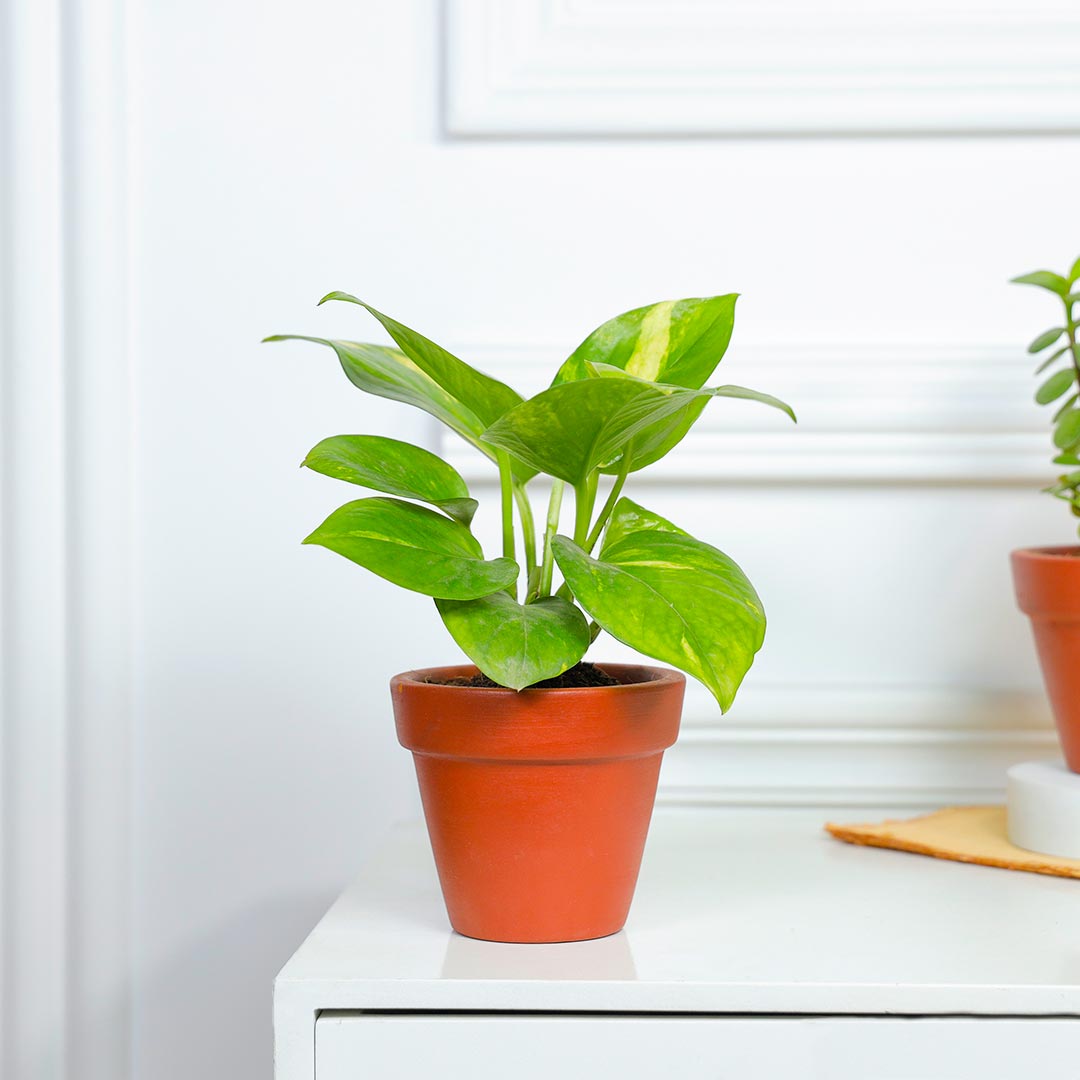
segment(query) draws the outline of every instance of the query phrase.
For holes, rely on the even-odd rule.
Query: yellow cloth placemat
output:
[[[889,820],[879,824],[842,825],[830,823],[825,826],[830,835],[848,843],[894,849],[956,861],[1072,878],[1080,878],[1080,860],[1035,853],[1016,847],[1007,839],[1005,806],[968,806],[946,808],[928,815],[906,820]]]

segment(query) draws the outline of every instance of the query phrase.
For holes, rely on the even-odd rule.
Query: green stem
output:
[[[554,478],[549,499],[543,543],[543,549],[539,588],[538,592],[540,596],[548,596],[551,592],[554,560],[552,546],[552,539],[557,531],[561,512],[561,506],[566,482]]]
[[[575,485],[575,517],[574,542],[582,547],[587,539],[596,497],[599,475],[598,471],[593,471],[583,483]],[[555,594],[569,602],[573,602],[573,593],[565,580]]]
[[[513,560],[515,556],[515,542],[513,520],[513,485],[510,458],[506,452],[501,450],[496,452],[499,470],[501,499],[503,548],[503,557]],[[516,599],[516,583],[507,587],[507,592]]]
[[[1080,384],[1080,358],[1077,357],[1077,348],[1076,333],[1077,327],[1074,321],[1072,311],[1072,303],[1066,300],[1064,304],[1066,316],[1066,327],[1069,344],[1070,357],[1078,384]]]
[[[522,527],[526,574],[527,592],[531,593],[535,587],[538,572],[536,557],[536,535],[534,519],[530,501],[524,487],[514,482],[513,487],[513,494],[517,505]]]
[[[587,541],[590,523],[595,503],[599,476],[598,471],[593,471],[583,483],[575,486],[575,517],[574,542],[579,546],[583,547]]]
[[[608,497],[589,534],[584,545],[585,554],[591,554],[605,527],[621,494],[624,485],[627,478],[632,457],[633,444],[632,440],[625,448],[620,465],[620,468]]]

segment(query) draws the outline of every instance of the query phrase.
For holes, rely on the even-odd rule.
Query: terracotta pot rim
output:
[[[1080,545],[1047,545],[1049,546],[1028,547],[1017,549],[1012,552],[1013,557],[1035,561],[1056,562],[1064,560],[1080,563]]]
[[[422,686],[438,693],[462,693],[519,699],[524,695],[542,694],[547,695],[593,694],[599,690],[611,694],[623,694],[659,686],[685,682],[685,675],[673,669],[633,663],[609,663],[601,661],[596,666],[618,678],[621,674],[644,673],[648,676],[611,686],[569,687],[556,688],[532,687],[519,691],[503,687],[460,686],[429,680],[433,674],[446,678],[463,677],[467,678],[478,674],[478,667],[470,664],[440,666],[406,671],[393,676],[390,686],[407,685]]]

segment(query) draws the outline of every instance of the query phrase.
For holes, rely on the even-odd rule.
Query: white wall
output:
[[[714,406],[698,434],[632,494],[734,554],[758,585],[771,619],[768,643],[736,710],[721,722],[700,693],[689,699],[686,736],[666,771],[666,797],[678,801],[871,805],[995,798],[1003,765],[1051,746],[1026,627],[1013,609],[1005,554],[1016,544],[1071,541],[1071,521],[1036,489],[1049,470],[1023,344],[1056,315],[1049,300],[1003,284],[1014,272],[1067,265],[1078,252],[1066,226],[1080,153],[1075,135],[972,133],[888,136],[716,137],[711,112],[686,137],[635,137],[630,106],[581,95],[586,131],[565,139],[564,87],[541,67],[525,113],[498,113],[503,134],[446,134],[445,95],[487,86],[441,36],[491,17],[484,4],[440,12],[434,2],[194,0],[12,0],[12,43],[51,63],[9,68],[6,204],[4,501],[5,701],[5,1053],[31,1076],[132,1075],[140,1080],[268,1074],[270,977],[393,819],[416,812],[409,762],[393,738],[385,682],[396,671],[456,656],[430,605],[298,540],[349,492],[295,466],[319,437],[352,430],[441,444],[426,418],[351,390],[328,353],[298,345],[258,345],[264,333],[288,331],[382,339],[360,311],[312,305],[332,287],[357,293],[525,389],[604,317],[654,299],[736,290],[743,294],[725,377],[788,397],[802,415],[798,433],[738,402]],[[94,1012],[91,971],[110,971],[107,1016]],[[58,979],[76,982],[64,1024],[54,1023]],[[484,469],[454,450],[454,459],[489,497]],[[51,942],[45,973],[30,972],[32,943]],[[24,1008],[11,1003],[28,977],[39,991]],[[610,3],[583,7],[604,34]],[[72,691],[59,702],[41,690],[58,680]],[[1047,124],[1027,112],[1000,129]],[[59,590],[55,603],[36,605],[37,588]],[[555,25],[577,9],[550,4]]]

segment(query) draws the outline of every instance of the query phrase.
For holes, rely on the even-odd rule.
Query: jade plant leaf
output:
[[[1039,352],[1053,344],[1065,333],[1065,327],[1058,327],[1048,329],[1040,334],[1029,344],[1028,349],[1029,354],[1034,354]]]
[[[602,324],[577,347],[556,375],[554,385],[588,377],[586,364],[601,363],[612,365],[645,380],[696,389],[704,385],[722,358],[730,342],[738,293],[718,296],[665,301],[628,311]]]
[[[1080,409],[1071,408],[1062,414],[1057,421],[1053,436],[1053,442],[1060,450],[1069,451],[1074,449],[1080,441]]]
[[[302,464],[313,471],[378,491],[431,504],[466,525],[470,524],[478,505],[470,496],[466,482],[454,468],[429,451],[396,439],[370,435],[340,435],[324,439],[310,451]]]
[[[464,601],[440,599],[436,603],[444,623],[455,641],[482,672],[499,684],[518,690],[566,671],[582,659],[590,643],[590,632],[584,616],[577,607],[558,597],[550,596],[523,606],[503,591],[479,599]]]
[[[328,548],[399,586],[437,598],[468,600],[485,596],[510,586],[518,576],[518,565],[511,559],[484,560],[480,544],[465,526],[428,508],[390,498],[377,497],[354,501],[338,508],[302,542]]]
[[[509,412],[484,433],[484,441],[504,450],[534,469],[578,485],[595,469],[607,467],[617,460],[631,439],[641,436],[644,442],[639,456],[636,443],[632,468],[640,468],[656,457],[657,446],[647,437],[663,423],[680,418],[715,397],[732,397],[758,401],[794,415],[789,406],[772,396],[734,385],[696,390],[667,386],[659,386],[634,378],[597,378],[568,382],[549,388]]]
[[[1070,287],[1070,281],[1055,272],[1044,270],[1040,270],[1012,278],[1011,283],[1029,284],[1045,289],[1063,297],[1068,294]],[[1079,259],[1076,265],[1080,265]]]
[[[1071,389],[1075,380],[1075,374],[1071,368],[1055,373],[1040,386],[1035,395],[1036,402],[1040,404],[1048,404],[1059,399]]]
[[[1063,401],[1059,401],[1059,405],[1053,416],[1053,422],[1056,426],[1057,421],[1080,399],[1080,394],[1076,393],[1072,393]]]
[[[602,628],[620,641],[649,656],[676,666],[702,681],[715,696],[723,712],[727,710],[764,639],[766,620],[759,598],[740,568],[724,553],[687,535],[664,519],[623,498],[616,506],[611,523],[612,542],[606,543],[598,559],[593,559],[564,535],[553,538],[556,559],[574,596]]]
[[[1035,374],[1040,374],[1070,350],[1068,345],[1058,349],[1049,356],[1042,360],[1035,370]]]

